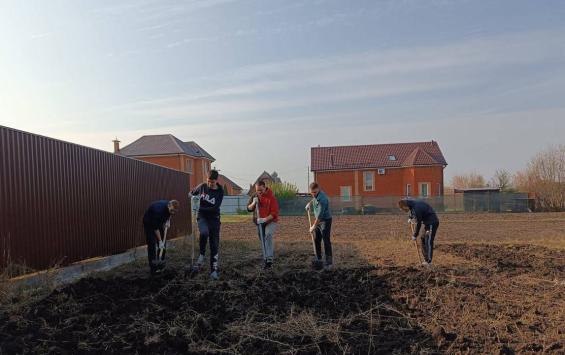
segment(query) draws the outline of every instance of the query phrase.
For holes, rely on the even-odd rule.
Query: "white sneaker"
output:
[[[197,267],[202,267],[203,263],[204,265],[205,260],[205,256],[203,255],[199,255],[199,256],[196,263],[199,266]]]
[[[215,281],[219,279],[219,273],[217,271],[213,271],[210,275],[210,278]]]
[[[424,261],[422,263],[423,266],[430,266],[430,264],[428,262]]]

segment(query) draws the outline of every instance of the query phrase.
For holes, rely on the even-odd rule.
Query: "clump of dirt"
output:
[[[3,314],[0,318],[1,351],[8,353],[142,353],[164,353],[171,354],[196,352],[263,353],[318,353],[417,352],[435,348],[430,336],[402,313],[390,298],[388,285],[369,267],[318,273],[307,271],[234,278],[227,271],[226,280],[218,283],[185,281],[175,270],[168,270],[159,278],[139,277],[87,278],[56,291],[40,302],[29,307],[26,312],[15,317]]]

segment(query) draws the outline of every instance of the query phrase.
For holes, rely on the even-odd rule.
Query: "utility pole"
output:
[[[309,190],[310,180],[310,168],[308,165],[307,170],[307,175],[308,179],[307,177],[308,183],[307,187]]]

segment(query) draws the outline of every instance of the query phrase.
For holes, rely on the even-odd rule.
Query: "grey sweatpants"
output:
[[[264,260],[273,262],[274,256],[274,235],[276,231],[277,227],[277,223],[273,222],[268,224],[258,225],[257,227],[259,240],[261,244]],[[264,240],[261,239],[261,232],[259,228],[262,228],[263,232]]]

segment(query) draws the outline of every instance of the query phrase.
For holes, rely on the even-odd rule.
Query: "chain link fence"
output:
[[[529,199],[527,193],[491,193],[487,194],[467,193],[462,193],[451,195],[421,198],[432,206],[438,212],[456,212],[467,213],[490,212],[496,213],[509,212],[528,212],[532,211],[533,200]],[[340,197],[330,197],[330,205],[333,215],[367,215],[400,213],[396,203],[406,196],[393,196],[375,197],[353,196],[348,198]],[[305,214],[304,207],[311,199],[310,197],[299,196],[290,199],[279,200],[280,214],[289,216]],[[249,196],[226,196],[223,201],[222,214],[246,214],[246,206]]]

